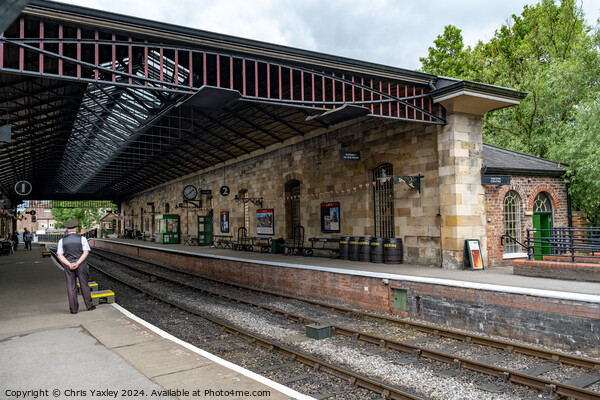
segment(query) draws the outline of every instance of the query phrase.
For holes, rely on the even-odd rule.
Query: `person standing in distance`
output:
[[[78,222],[77,220],[71,220],[64,223],[69,234],[58,242],[57,251],[57,256],[64,267],[67,288],[70,313],[75,315],[78,311],[79,305],[77,297],[77,280],[78,280],[86,308],[90,311],[96,308],[92,303],[90,289],[88,283],[89,267],[85,260],[89,254],[90,248],[86,238],[76,233]]]
[[[32,246],[33,234],[27,229],[25,229],[23,236],[23,237],[25,244],[25,249],[28,250],[26,249],[32,250]]]

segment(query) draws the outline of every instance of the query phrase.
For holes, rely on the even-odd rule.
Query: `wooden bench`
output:
[[[266,253],[271,251],[272,239],[269,237],[250,237],[248,238],[251,242],[251,243],[249,251],[253,251],[254,246],[260,246],[260,252],[262,253]]]
[[[115,293],[110,290],[104,290],[100,291],[96,291],[92,293],[91,292],[92,301],[93,305],[98,305],[102,302],[103,303],[113,303],[114,301],[114,294]]]
[[[338,258],[340,250],[339,248],[340,238],[328,238],[312,237],[308,239],[311,244],[311,248],[306,250],[310,250],[310,254],[305,254],[311,256],[315,250],[318,251],[329,251],[331,254],[331,258]]]
[[[213,243],[212,243],[215,248],[221,248],[225,249],[227,248],[232,249],[233,241],[233,235],[213,235]]]
[[[198,246],[198,237],[193,235],[185,235],[184,237],[184,241],[183,245],[196,246]]]
[[[240,227],[238,230],[237,236],[237,240],[233,243],[232,244],[232,248],[233,250],[242,251],[252,251],[252,245],[250,239],[247,235],[247,229],[244,227]]]
[[[285,250],[285,255],[305,255],[305,251],[308,249],[304,247],[304,226],[299,225],[293,228],[293,235],[291,239],[286,239],[284,244]]]
[[[286,239],[284,244],[285,252],[286,255],[305,255],[305,250],[310,250],[310,248],[305,248],[302,243],[301,243],[294,239]]]

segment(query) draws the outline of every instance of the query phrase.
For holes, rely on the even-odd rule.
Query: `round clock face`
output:
[[[198,193],[198,192],[195,186],[191,185],[188,185],[184,187],[183,192],[183,197],[188,200],[192,200],[196,198]]]

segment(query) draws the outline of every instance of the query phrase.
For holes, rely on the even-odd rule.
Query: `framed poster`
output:
[[[274,235],[274,209],[258,209],[257,212],[257,234],[270,235]]]
[[[340,232],[340,202],[329,202],[327,203],[321,203],[321,228],[322,232],[336,233]]]
[[[465,240],[464,251],[464,259],[463,264],[465,267],[469,267],[474,270],[483,270],[484,268],[483,260],[480,247],[479,240],[475,239],[469,239]]]
[[[223,233],[228,233],[229,231],[229,211],[223,211],[221,212],[220,213],[220,232]]]

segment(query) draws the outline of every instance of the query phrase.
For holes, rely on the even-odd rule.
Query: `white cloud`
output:
[[[167,0],[151,3],[147,0],[65,0],[64,2],[172,24],[330,54],[409,69],[416,69],[420,67],[419,57],[427,56],[427,49],[448,24],[456,25],[462,31],[465,44],[474,46],[478,40],[487,41],[514,14],[520,15],[525,5],[537,2],[521,0],[486,1],[476,0],[432,0],[427,2],[410,0],[401,1],[393,0],[330,0],[326,2],[319,0]],[[583,5],[589,22],[595,22],[600,12],[600,8],[591,0],[584,0]]]

